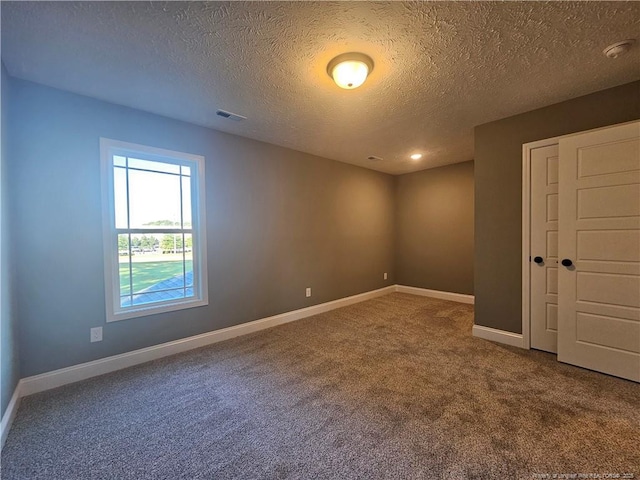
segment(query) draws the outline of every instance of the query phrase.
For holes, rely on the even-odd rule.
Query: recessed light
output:
[[[413,160],[418,160],[422,158],[422,154],[418,153],[414,153],[416,154],[413,154],[409,157]]]

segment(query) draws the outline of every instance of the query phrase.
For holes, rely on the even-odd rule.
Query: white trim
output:
[[[25,396],[79,381],[171,355],[208,345],[315,315],[391,293],[397,290],[395,286],[390,286],[379,289],[321,304],[210,332],[97,360],[21,379],[21,395]]]
[[[474,296],[472,295],[449,292],[426,289],[400,285],[396,285],[396,292],[404,293],[435,298],[453,301],[468,304],[474,304]]]
[[[5,442],[17,412],[22,394],[22,380],[20,380],[17,385],[3,416],[0,425],[0,451],[4,446]]]
[[[474,325],[472,329],[472,335],[475,337],[516,347],[525,348],[523,335],[479,325]]]

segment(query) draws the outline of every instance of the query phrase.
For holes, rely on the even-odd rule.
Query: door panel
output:
[[[586,342],[591,344],[629,351],[629,352],[640,353],[640,344],[637,340],[640,336],[640,323],[635,321],[600,315],[594,315],[581,312],[577,314],[576,326],[577,330],[576,338],[578,342]]]
[[[558,295],[558,273],[557,268],[547,267],[546,272],[547,276],[546,283],[546,293],[551,294]]]
[[[598,145],[593,147],[581,148],[578,160],[578,177],[583,178],[589,176],[594,176],[615,173],[619,173],[639,170],[637,159],[640,154],[640,142],[636,139],[629,139],[631,140],[618,142],[612,145]]]
[[[558,360],[640,382],[640,121],[629,124],[562,138],[559,144],[560,160],[559,167],[559,258],[571,259],[574,263],[571,267],[558,266]]]
[[[606,304],[613,306],[617,306],[640,307],[640,277],[633,275],[627,275],[604,273],[577,272],[576,300],[579,302],[584,301]]]
[[[614,186],[606,186],[591,188],[583,188],[578,190],[578,219],[603,218],[616,218],[640,215],[640,204],[636,199],[640,198],[640,185],[616,185]]]
[[[557,331],[557,326],[558,306],[555,304],[546,304],[547,311],[546,320],[546,328],[553,331]]]
[[[552,156],[547,157],[546,162],[547,160],[547,185],[552,185],[558,183],[558,160],[557,145],[551,148],[555,149],[554,150]]]
[[[583,260],[606,261],[634,262],[636,258],[636,252],[640,251],[640,230],[630,229],[628,230],[582,231],[577,232],[577,256]]]
[[[557,259],[558,251],[558,231],[547,231],[547,254],[551,257]]]
[[[557,222],[558,218],[558,193],[552,194],[547,194],[547,209],[546,218],[549,223],[553,221]],[[555,186],[557,191],[557,183]]]
[[[558,220],[558,145],[552,145],[531,150],[531,257],[541,256],[545,261],[541,264],[531,263],[530,273],[531,277],[531,347],[555,353],[557,341],[557,308]]]

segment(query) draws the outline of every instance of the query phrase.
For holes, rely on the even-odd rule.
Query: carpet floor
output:
[[[504,346],[471,337],[473,306],[396,293],[324,314],[24,398],[2,453],[1,478],[8,479],[383,479],[640,478],[640,385],[557,362],[554,355]]]

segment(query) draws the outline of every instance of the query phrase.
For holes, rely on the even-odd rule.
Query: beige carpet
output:
[[[2,479],[254,479],[258,478],[333,479],[460,479],[563,478],[592,478],[628,474],[640,478],[640,385],[555,362],[554,355],[502,346],[471,337],[473,310],[471,306],[397,293],[262,332],[25,398],[2,453]]]

